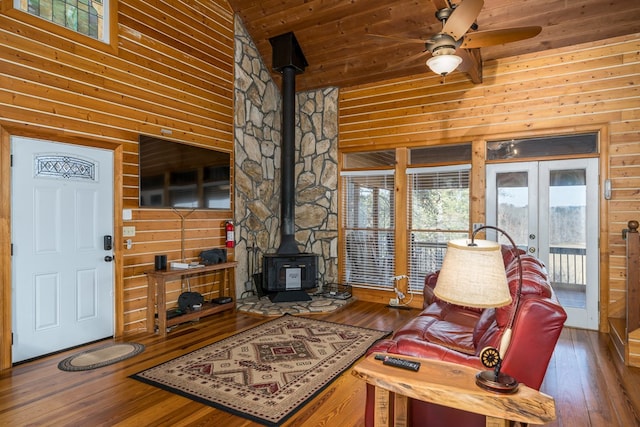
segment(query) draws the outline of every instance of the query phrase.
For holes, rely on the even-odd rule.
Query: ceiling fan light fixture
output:
[[[445,76],[454,70],[458,67],[462,61],[462,58],[456,55],[452,54],[442,54],[440,55],[435,55],[426,61],[426,64],[433,72],[442,76]]]

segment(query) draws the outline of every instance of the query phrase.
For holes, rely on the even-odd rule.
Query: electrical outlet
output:
[[[475,231],[480,228],[484,226],[484,224],[482,223],[473,223],[473,231]]]
[[[390,298],[389,303],[389,305],[393,306],[395,305],[399,305],[399,301],[398,298]]]

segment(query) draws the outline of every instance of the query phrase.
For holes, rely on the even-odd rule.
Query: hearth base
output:
[[[306,292],[302,290],[290,290],[288,291],[282,291],[273,293],[268,295],[271,302],[286,302],[307,301],[311,301],[311,296]]]

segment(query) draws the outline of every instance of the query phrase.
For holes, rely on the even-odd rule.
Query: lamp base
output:
[[[497,382],[495,376],[495,371],[492,370],[480,371],[476,376],[476,384],[480,387],[488,391],[506,394],[514,393],[516,391],[519,384],[517,380],[510,376],[501,372],[498,375]]]

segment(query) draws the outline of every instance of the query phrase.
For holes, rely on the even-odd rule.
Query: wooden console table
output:
[[[238,263],[234,261],[201,267],[185,269],[150,270],[145,272],[148,282],[147,305],[147,331],[154,334],[156,323],[160,335],[166,336],[168,327],[222,311],[235,308],[235,268]],[[221,284],[221,297],[225,286],[229,286],[231,302],[224,304],[205,303],[200,310],[187,313],[171,319],[167,319],[166,298],[166,282],[191,276],[212,272],[223,269],[223,278]],[[157,321],[153,321],[157,312]]]
[[[552,397],[521,384],[514,394],[499,394],[486,391],[475,385],[475,376],[479,369],[464,366],[436,360],[422,359],[390,354],[388,355],[421,362],[420,370],[416,372],[385,365],[372,354],[354,366],[352,374],[375,387],[375,426],[406,426],[408,422],[408,397],[487,416],[486,427],[509,426],[509,420],[535,424],[543,424],[555,420],[555,401]],[[390,420],[391,409],[395,414],[395,420]],[[392,393],[396,393],[392,402],[390,398]]]

